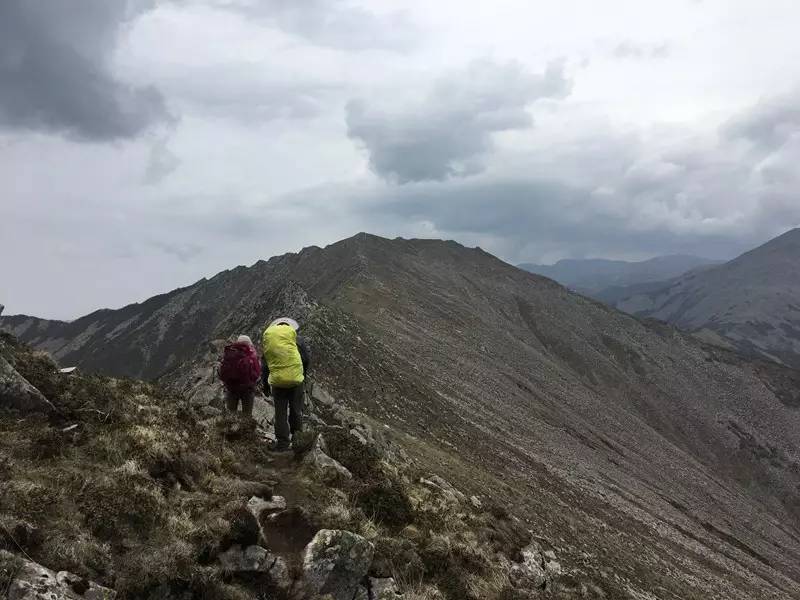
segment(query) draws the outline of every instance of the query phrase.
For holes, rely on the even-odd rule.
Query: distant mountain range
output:
[[[668,280],[681,275],[691,270],[719,264],[722,262],[689,255],[669,255],[638,262],[632,262],[597,258],[593,259],[563,259],[552,265],[544,265],[524,263],[517,266],[527,271],[548,277],[572,289],[593,297],[607,289]]]
[[[314,247],[234,269],[123,309],[99,311],[70,323],[19,316],[0,317],[0,325],[30,343],[54,353],[64,366],[183,383],[199,376],[196,362],[210,355],[209,342],[245,332],[255,338],[271,318],[287,313],[300,320],[316,361],[314,377],[340,399],[403,438],[421,474],[432,464],[457,486],[519,516],[515,526],[557,540],[559,560],[573,572],[581,572],[574,597],[617,598],[708,598],[782,600],[800,597],[800,452],[796,444],[800,423],[800,373],[769,361],[752,360],[661,323],[640,320],[503,262],[481,250],[439,240],[392,240],[361,234],[325,248]],[[764,312],[798,305],[783,292],[797,282],[792,244],[784,240],[741,273],[738,285],[713,280],[731,301],[767,302]],[[647,308],[670,306],[667,317],[683,312],[656,297]],[[705,307],[702,296],[682,308]],[[696,312],[683,310],[689,325]]]
[[[771,359],[800,369],[800,229],[794,229],[777,238],[722,265],[685,274],[670,281],[600,294],[600,298],[631,314],[662,320],[698,334],[708,340],[729,345],[744,353]]]

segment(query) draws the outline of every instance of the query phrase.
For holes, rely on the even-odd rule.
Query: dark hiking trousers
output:
[[[236,412],[240,401],[242,406],[242,412],[244,416],[252,417],[253,407],[254,403],[255,389],[236,391],[226,390],[225,397],[226,406],[230,412]]]
[[[292,388],[282,388],[272,387],[272,393],[274,401],[275,415],[275,433],[278,446],[283,447],[289,446],[290,436],[302,430],[302,416],[304,397],[302,384]]]

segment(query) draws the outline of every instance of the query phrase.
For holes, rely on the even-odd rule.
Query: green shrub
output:
[[[380,482],[368,484],[358,492],[357,503],[367,516],[379,523],[388,527],[401,528],[411,522],[413,518],[413,510],[409,499],[402,485],[397,480],[385,480]]]
[[[21,559],[15,555],[0,550],[0,597],[4,598],[8,596],[7,592],[12,582],[21,568],[23,563]]]
[[[385,577],[393,577],[402,581],[416,581],[421,579],[425,572],[425,567],[415,545],[408,540],[389,537],[378,537],[374,542],[375,552],[370,571],[371,576],[380,578]]]
[[[330,427],[323,432],[329,455],[348,469],[356,478],[366,480],[373,480],[381,477],[380,460],[380,455],[374,447],[363,444],[345,429]]]
[[[30,441],[30,452],[32,457],[39,460],[45,460],[60,457],[64,454],[67,446],[63,435],[61,431],[53,427],[49,427],[38,432]]]
[[[87,525],[97,537],[107,540],[117,539],[126,535],[144,536],[158,525],[163,523],[165,519],[163,498],[157,488],[145,477],[124,473],[116,473],[111,477],[107,477],[90,483],[79,498],[79,506]]]

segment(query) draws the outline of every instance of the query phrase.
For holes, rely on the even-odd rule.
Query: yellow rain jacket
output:
[[[262,349],[269,371],[268,383],[272,386],[283,388],[289,388],[294,387],[304,382],[304,371],[301,356],[297,344],[297,333],[292,327],[284,325],[273,325],[266,329],[262,338]]]

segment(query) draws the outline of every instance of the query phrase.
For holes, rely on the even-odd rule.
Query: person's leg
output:
[[[292,390],[273,387],[272,390],[275,412],[275,418],[274,422],[275,432],[278,447],[288,447],[290,430],[288,420],[288,411]]]
[[[226,389],[225,392],[225,401],[228,411],[232,412],[236,412],[238,407],[239,399],[237,395]]]
[[[289,424],[292,435],[298,432],[302,431],[302,423],[304,399],[304,388],[302,384],[288,390],[291,394],[290,403]]]
[[[254,402],[255,390],[249,390],[241,393],[242,412],[244,416],[248,417],[252,417]]]

